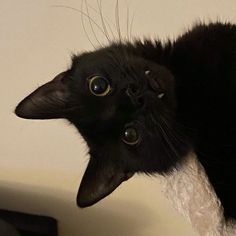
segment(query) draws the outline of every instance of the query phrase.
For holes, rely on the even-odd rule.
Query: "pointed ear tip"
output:
[[[77,206],[82,209],[89,207],[89,205],[86,205],[82,203],[78,202],[77,201]]]
[[[24,100],[20,102],[16,107],[14,111],[15,115],[21,118],[26,119],[37,119],[35,118],[34,117],[27,108],[26,104],[27,106],[27,104],[24,103]]]
[[[78,207],[83,209],[84,208],[90,207],[91,206],[95,204],[96,203],[91,203],[82,199],[81,198],[77,196],[77,198],[76,202]]]
[[[20,104],[18,104],[15,109],[14,111],[15,115],[19,117],[24,118],[22,113]]]
[[[20,102],[16,107],[14,111],[15,115],[21,118],[28,119],[30,118],[28,117],[27,116],[24,112],[24,109],[22,109],[22,106]]]

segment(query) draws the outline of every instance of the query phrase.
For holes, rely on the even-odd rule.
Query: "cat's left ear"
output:
[[[66,71],[59,74],[51,81],[43,85],[37,89],[29,95],[19,103],[15,110],[15,114],[21,118],[30,119],[47,119],[60,118],[64,118],[67,105],[68,95],[69,97],[68,86],[68,80],[66,80],[66,76],[67,72]]]
[[[82,208],[90,206],[94,204],[107,196],[115,190],[122,182],[127,180],[135,174],[131,172],[124,172],[123,168],[116,166],[116,164],[109,160],[103,161],[96,157],[91,157],[81,182],[77,197],[77,205]]]

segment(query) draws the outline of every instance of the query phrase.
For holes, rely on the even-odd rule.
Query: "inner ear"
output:
[[[67,102],[69,94],[68,87],[68,83],[66,79],[67,72],[66,71],[59,74],[51,81],[43,85],[37,89],[29,95],[19,103],[15,110],[16,115],[22,118],[31,119],[47,119],[60,118],[64,118],[67,105]]]

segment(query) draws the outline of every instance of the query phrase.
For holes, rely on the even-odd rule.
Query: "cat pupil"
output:
[[[111,88],[109,83],[107,79],[101,76],[93,76],[89,81],[89,88],[91,93],[96,96],[104,96],[108,94],[110,92]]]
[[[134,145],[138,143],[140,139],[139,140],[139,136],[138,133],[136,129],[132,127],[128,127],[124,132],[122,140],[127,144],[132,145]]]

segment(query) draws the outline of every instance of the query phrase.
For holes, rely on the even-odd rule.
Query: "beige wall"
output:
[[[1,138],[0,147],[0,185],[1,197],[0,208],[10,209],[49,215],[55,217],[59,220],[60,236],[92,236],[96,235],[107,236],[196,236],[188,224],[175,212],[161,193],[157,179],[138,176],[124,184],[110,196],[93,207],[82,210],[78,209],[75,204],[75,198],[79,183],[88,159],[86,155],[86,147],[76,130],[63,120],[51,121],[36,121],[22,120],[14,116],[13,111],[15,106],[22,98],[39,85],[53,78],[54,75],[68,67],[70,60],[70,53],[92,49],[82,29],[80,16],[78,12],[63,8],[52,7],[52,5],[59,4],[80,8],[81,0],[20,0],[0,0],[0,95],[0,134]],[[126,31],[126,3],[129,2],[130,18],[135,11],[133,30],[133,36],[147,36],[154,37],[158,36],[164,40],[167,36],[174,38],[198,19],[213,20],[218,19],[236,22],[236,0],[230,0],[131,0],[120,0],[121,27],[124,35]],[[103,0],[103,9],[107,17],[114,17],[115,0]],[[100,33],[96,31],[101,42],[107,42]],[[95,12],[91,11],[91,15],[98,23],[98,19]],[[97,8],[96,1],[88,1],[90,5]],[[89,30],[88,21],[85,26]]]

